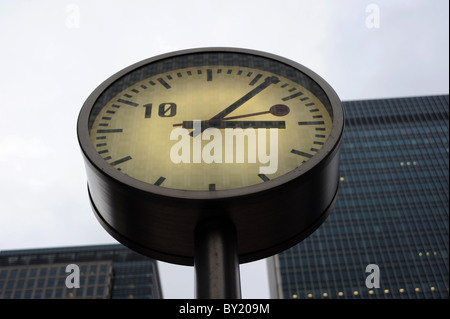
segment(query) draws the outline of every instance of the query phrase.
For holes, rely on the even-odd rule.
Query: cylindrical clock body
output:
[[[286,59],[252,50],[220,48],[210,48],[181,51],[153,58],[133,65],[110,78],[92,93],[81,110],[77,129],[87,171],[89,196],[96,216],[105,229],[116,239],[134,250],[163,261],[186,265],[194,265],[194,231],[199,222],[215,218],[228,220],[235,224],[239,262],[248,262],[270,256],[290,247],[307,237],[326,219],[336,200],[339,182],[339,153],[344,123],[342,106],[336,94],[327,83],[309,69]],[[259,153],[251,160],[250,152],[239,162],[236,149],[230,161],[226,156],[226,143],[219,143],[207,152],[203,149],[215,137],[226,137],[230,129],[242,129],[238,133],[247,132],[246,140],[261,138],[260,132],[267,133],[267,144],[257,144],[259,148],[267,146],[265,155],[271,151],[269,132],[275,132],[277,151],[277,171],[272,171],[258,159],[265,154]],[[190,157],[173,157],[186,149],[181,146],[174,152],[178,137],[190,142]],[[211,156],[222,144],[221,158]]]

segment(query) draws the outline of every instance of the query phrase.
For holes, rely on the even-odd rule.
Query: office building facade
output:
[[[105,245],[70,247],[18,250],[0,251],[0,299],[128,299],[132,298],[141,299],[162,299],[162,294],[158,270],[156,261],[136,253],[121,245]],[[75,283],[79,283],[79,287],[76,287]]]
[[[345,127],[341,150],[340,175],[340,187],[335,208],[322,226],[303,242],[280,254],[269,259],[268,264],[271,298],[309,298],[348,299],[352,298],[433,299],[448,298],[449,284],[448,244],[449,240],[449,95],[353,101],[344,102]]]

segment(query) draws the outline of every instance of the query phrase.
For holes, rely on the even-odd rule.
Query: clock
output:
[[[264,258],[289,247],[305,238],[323,222],[331,210],[337,195],[339,151],[343,128],[343,111],[338,97],[329,85],[312,71],[290,60],[259,51],[229,48],[206,48],[173,52],[139,62],[117,73],[100,85],[88,98],[81,110],[77,128],[79,142],[85,159],[91,203],[98,219],[110,234],[124,244],[146,255],[165,261],[188,265],[193,264],[193,231],[200,220],[217,216],[225,217],[233,222],[237,230],[239,260],[243,262]]]

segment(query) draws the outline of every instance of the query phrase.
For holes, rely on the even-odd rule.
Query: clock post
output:
[[[239,267],[239,263],[237,249],[237,240],[235,227],[232,222],[226,219],[219,218],[200,222],[195,229],[194,263],[196,280],[196,286],[195,290],[196,298],[203,299],[241,299],[241,294]]]
[[[334,207],[339,185],[339,156],[344,124],[344,113],[338,96],[322,78],[304,66],[279,56],[253,50],[230,48],[200,48],[168,53],[138,62],[111,76],[92,92],[81,109],[77,124],[77,134],[86,169],[89,199],[96,218],[109,234],[127,247],[149,257],[166,262],[195,267],[196,298],[241,298],[239,264],[258,260],[274,255],[299,243],[313,232],[323,223]]]

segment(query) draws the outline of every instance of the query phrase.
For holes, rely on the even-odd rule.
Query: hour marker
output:
[[[111,110],[107,110],[106,113],[111,114],[115,114],[115,111]]]
[[[249,84],[250,85],[252,86],[256,84],[258,81],[263,75],[261,74],[257,74]]]
[[[154,185],[159,186],[164,182],[166,178],[161,176],[154,184]]]
[[[103,154],[109,152],[109,150],[101,150],[103,151],[99,151],[98,154]]]
[[[265,182],[269,181],[270,179],[264,174],[258,174],[258,178],[259,177]]]
[[[147,86],[146,86],[142,84],[142,85],[139,86],[143,89],[147,89]]]
[[[107,145],[107,143],[100,143],[95,145],[97,146],[95,147],[102,147]]]
[[[136,89],[132,89],[132,92],[137,93],[138,93],[140,92]]]
[[[111,117],[102,117],[103,120],[111,120]]]
[[[313,144],[320,145],[324,145],[324,143],[319,141],[314,141]]]
[[[317,112],[320,110],[318,109],[311,109],[310,112]]]
[[[110,165],[114,166],[125,162],[132,159],[130,156],[127,156],[125,157],[110,163]]]
[[[326,136],[325,135],[317,134],[314,136],[320,138],[325,138]]]
[[[167,89],[170,89],[171,87],[164,79],[160,78],[157,79],[160,83],[161,84]]]
[[[209,191],[215,191],[216,189],[215,188],[215,184],[209,184]]]
[[[99,133],[119,133],[123,132],[123,129],[100,129],[95,132]]]
[[[291,153],[302,156],[309,158],[311,158],[314,156],[311,154],[307,153],[297,150],[293,149],[292,148]]]
[[[212,71],[211,69],[207,69],[207,81],[212,81]]]
[[[117,101],[121,103],[129,105],[135,107],[136,107],[140,104],[135,103],[131,101],[122,99],[118,99]]]
[[[183,75],[179,72],[178,71],[177,75],[180,79],[182,76]]]
[[[298,92],[296,93],[286,97],[282,98],[283,101],[286,101],[297,97],[302,95],[304,93],[300,92]]]
[[[305,106],[311,106],[316,104],[312,103],[314,102],[305,104]]]
[[[298,122],[298,125],[322,125],[326,123],[323,121],[307,121],[305,122]]]

